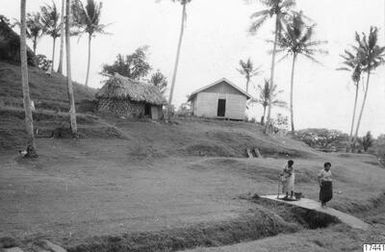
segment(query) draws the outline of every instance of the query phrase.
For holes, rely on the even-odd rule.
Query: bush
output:
[[[328,152],[332,152],[345,149],[347,145],[348,139],[348,135],[342,132],[337,130],[321,129],[305,129],[297,132],[296,133],[297,138],[305,143],[311,147],[323,151]]]
[[[51,62],[53,61],[46,59],[48,58],[44,55],[40,54],[36,56],[36,63],[39,68],[44,71],[48,71],[51,65]]]

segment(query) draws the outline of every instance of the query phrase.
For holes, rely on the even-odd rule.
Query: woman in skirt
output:
[[[285,196],[283,199],[288,199],[289,197],[289,192],[290,194],[290,198],[292,199],[294,195],[295,171],[294,173],[294,162],[293,160],[289,160],[287,163],[287,164],[280,175],[281,175],[282,187],[282,191]]]
[[[332,174],[330,170],[331,166],[331,162],[326,162],[324,165],[324,169],[319,173],[318,178],[320,187],[319,198],[322,207],[326,207],[326,203],[331,200],[333,196],[332,179]]]

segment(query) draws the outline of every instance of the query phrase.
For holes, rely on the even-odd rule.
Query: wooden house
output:
[[[193,115],[200,117],[215,118],[220,118],[238,120],[244,120],[245,116],[247,100],[252,98],[251,96],[233,83],[224,78],[197,90],[190,95],[188,99],[191,102],[193,111]]]
[[[118,116],[122,116],[132,118],[137,118],[148,117],[157,120],[161,119],[163,116],[162,108],[167,102],[160,92],[159,88],[151,84],[144,83],[127,78],[118,74],[114,74],[96,94],[98,111],[103,112],[109,112]]]

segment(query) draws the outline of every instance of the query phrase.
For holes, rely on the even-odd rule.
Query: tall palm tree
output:
[[[263,107],[263,115],[261,118],[261,124],[264,125],[265,121],[266,111],[270,103],[272,105],[270,106],[286,107],[287,103],[277,98],[279,94],[280,94],[284,91],[282,90],[277,91],[277,85],[273,85],[272,88],[268,80],[265,80],[264,84],[263,86],[259,85],[257,87],[257,92],[259,93],[259,97],[255,99],[256,98],[252,99],[252,103],[257,103],[262,105]]]
[[[384,63],[385,59],[385,47],[380,46],[377,44],[378,40],[378,31],[377,27],[370,27],[369,36],[363,33],[361,39],[360,34],[356,33],[356,40],[359,44],[359,46],[354,48],[362,54],[362,60],[364,67],[363,69],[365,73],[366,71],[367,77],[364,96],[359,115],[358,119],[354,138],[353,142],[354,144],[357,140],[358,133],[362,118],[363,112],[365,107],[370,81],[370,77],[373,71],[379,66]]]
[[[295,5],[295,0],[260,0],[262,4],[268,8],[263,10],[253,13],[251,17],[253,20],[249,30],[251,33],[255,33],[265,22],[269,18],[275,17],[274,45],[273,46],[271,66],[270,84],[272,89],[274,82],[274,77],[275,63],[277,44],[279,38],[281,33],[282,25],[284,21],[289,14],[289,12]],[[271,106],[268,106],[267,122],[265,129],[265,133],[268,133],[270,128]],[[270,101],[269,104],[273,104]]]
[[[88,86],[89,74],[90,69],[91,53],[91,45],[92,37],[96,36],[97,33],[101,34],[105,34],[104,28],[105,30],[106,25],[100,24],[102,4],[101,2],[99,3],[94,0],[87,0],[87,4],[84,6],[81,0],[75,0],[73,6],[74,16],[73,16],[75,24],[82,30],[80,31],[88,34],[88,58],[86,78],[85,82],[85,86]]]
[[[344,66],[336,69],[339,70],[348,71],[352,73],[351,77],[355,86],[355,94],[353,110],[353,114],[351,124],[349,139],[349,144],[348,148],[351,149],[352,145],[352,140],[355,120],[356,114],[359,89],[360,81],[363,69],[362,60],[363,58],[360,51],[356,51],[355,54],[347,50],[344,50],[345,54],[344,55],[340,55],[343,59],[342,63]]]
[[[259,69],[261,68],[259,67],[255,68],[253,63],[249,57],[247,60],[247,61],[240,60],[239,62],[240,68],[237,69],[237,71],[241,74],[245,76],[246,82],[246,92],[249,92],[249,84],[251,80],[252,77],[257,75],[260,73]]]
[[[20,11],[20,18],[21,22],[20,29],[20,43],[21,71],[22,79],[23,101],[25,113],[25,120],[27,135],[27,152],[26,157],[37,157],[36,151],[35,140],[34,142],[33,120],[30,96],[29,90],[28,77],[27,53],[26,36],[26,0],[21,0]]]
[[[299,55],[302,55],[311,60],[315,62],[319,62],[313,57],[317,53],[328,53],[324,50],[316,48],[322,44],[327,42],[325,41],[321,41],[313,40],[314,30],[315,25],[307,26],[304,21],[304,17],[302,12],[297,13],[293,13],[293,15],[290,19],[285,25],[283,34],[282,34],[277,43],[279,48],[276,52],[284,52],[285,54],[282,59],[292,55],[292,67],[291,71],[290,92],[290,111],[291,127],[291,131],[293,134],[295,130],[294,123],[294,111],[293,107],[294,99],[294,78],[296,61]]]
[[[59,64],[57,72],[61,74],[63,74],[63,67],[64,51],[64,47],[65,29],[65,22],[64,18],[65,6],[65,0],[62,0],[61,12],[60,25],[61,23],[60,36],[60,49],[59,60]]]
[[[66,61],[67,67],[66,65],[67,71],[67,87],[70,109],[69,113],[70,115],[70,122],[72,135],[75,137],[78,137],[76,115],[75,103],[74,98],[72,81],[71,70],[71,57],[70,36],[71,36],[70,29],[71,24],[70,23],[71,7],[70,0],[66,0],[66,23],[65,27],[66,41],[66,55],[67,57]]]
[[[54,68],[55,50],[56,40],[60,35],[61,26],[60,21],[60,14],[58,10],[54,1],[52,1],[52,5],[46,4],[45,6],[41,7],[42,21],[44,25],[45,29],[45,33],[52,37],[53,41],[52,56],[52,62],[51,69],[55,69]]]
[[[168,103],[171,105],[173,97],[173,95],[176,79],[179,62],[180,56],[181,47],[182,43],[185,25],[186,19],[187,19],[187,15],[186,8],[187,4],[191,2],[191,0],[171,0],[174,2],[178,1],[182,5],[182,9],[181,22],[180,32],[177,50],[175,62],[172,79],[171,84],[169,99]]]
[[[37,13],[28,13],[27,16],[26,23],[27,29],[26,34],[28,38],[32,40],[33,46],[33,51],[36,56],[36,49],[39,38],[43,37],[44,31],[44,26],[43,26],[40,13],[39,12]]]

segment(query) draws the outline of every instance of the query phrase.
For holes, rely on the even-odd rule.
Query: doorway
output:
[[[218,103],[217,116],[219,117],[223,117],[225,116],[226,106],[226,99],[218,99]]]
[[[149,117],[151,117],[151,104],[146,103],[145,106],[144,116]]]

